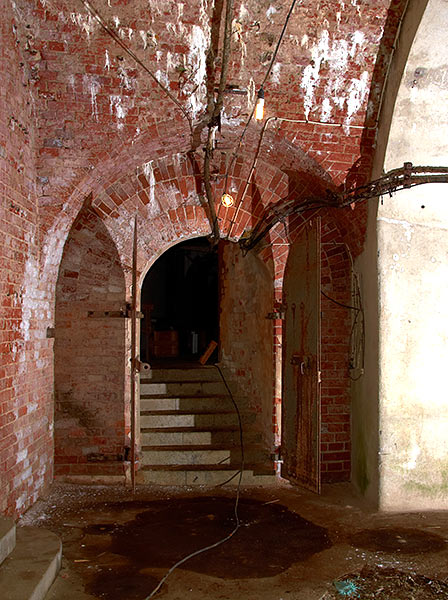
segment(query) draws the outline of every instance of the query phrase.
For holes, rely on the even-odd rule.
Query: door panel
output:
[[[320,394],[320,317],[321,313],[320,300],[321,277],[320,270],[320,218],[316,218],[306,224],[290,249],[284,280],[284,295],[286,310],[283,344],[283,392],[282,421],[282,476],[315,492],[320,493],[320,423],[321,419]]]

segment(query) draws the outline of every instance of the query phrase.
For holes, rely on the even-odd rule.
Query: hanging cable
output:
[[[289,21],[295,6],[297,0],[293,0],[286,18],[279,38],[271,60],[270,64],[260,87],[263,88],[268,78],[271,73],[276,57],[282,41]],[[302,2],[302,0],[299,1]]]
[[[235,527],[229,534],[222,539],[208,546],[201,548],[186,556],[173,565],[150,594],[143,600],[151,600],[164,584],[173,571],[192,558],[215,548],[223,544],[232,538],[241,527],[241,523],[238,512],[242,479],[244,468],[244,457],[243,434],[241,414],[238,407],[231,390],[219,366],[216,363],[215,366],[219,372],[225,386],[228,392],[235,409],[238,418],[240,438],[241,462],[239,471],[229,479],[221,485],[227,483],[239,474],[239,478],[238,482],[234,507]]]
[[[272,70],[274,63],[276,57],[285,33],[289,21],[297,1],[298,0],[292,0],[292,2],[286,18],[280,35],[278,40],[270,63],[259,90],[264,89],[264,86]],[[227,190],[228,175],[237,157],[248,128],[253,118],[256,104],[256,101],[253,105],[243,130],[238,141],[237,146],[232,155],[227,171],[225,181],[225,187]],[[300,0],[301,4],[302,0]]]
[[[191,133],[193,134],[193,129],[191,117],[182,105],[169,90],[166,86],[161,83],[156,76],[141,60],[121,39],[107,24],[99,12],[86,0],[79,0],[83,5],[96,20],[107,34],[151,77],[162,90],[165,94],[179,109],[188,122]]]

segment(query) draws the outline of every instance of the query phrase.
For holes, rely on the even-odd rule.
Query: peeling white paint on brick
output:
[[[118,95],[111,95],[109,99],[110,105],[110,113],[113,114],[115,113],[118,123],[117,122],[118,129],[122,129],[124,125],[123,121],[126,116],[127,112],[127,108],[123,106],[122,101],[122,97]]]
[[[154,173],[153,160],[143,164],[143,171],[145,176],[149,183],[149,192],[150,204],[153,205],[155,204],[155,178]]]
[[[101,87],[98,81],[94,78],[88,75],[84,75],[83,80],[84,88],[87,88],[89,90],[91,101],[91,113],[95,120],[98,121],[98,112],[97,95],[100,91]]]
[[[209,39],[205,34],[203,30],[200,26],[194,25],[191,32],[189,41],[190,51],[187,57],[187,63],[193,73],[193,77],[191,93],[188,100],[194,117],[197,117],[198,113],[205,107],[205,98],[206,90],[205,86],[206,64],[206,57],[209,43]]]
[[[331,103],[329,99],[330,98],[325,98],[322,104],[322,106],[321,117],[322,121],[327,122],[330,120],[332,109]]]
[[[276,8],[272,5],[271,5],[266,12],[266,15],[269,20],[272,21],[272,19],[271,17],[278,12]]]
[[[95,29],[98,25],[98,23],[95,18],[94,18],[89,14],[71,13],[70,17],[73,23],[77,24],[86,34],[88,39],[90,40],[90,36],[94,33]]]
[[[142,39],[143,45],[143,49],[146,50],[148,46],[148,43],[150,43],[154,46],[157,46],[157,39],[155,33],[150,29],[148,30],[139,30],[139,34],[141,39]]]
[[[346,123],[348,124],[352,116],[360,109],[369,90],[369,73],[365,70],[359,79],[352,79],[349,88],[347,103],[347,112]]]
[[[125,88],[126,90],[130,90],[134,89],[135,85],[135,79],[129,76],[126,71],[125,68],[121,67],[118,71],[118,75],[120,79],[121,83],[121,86]]]
[[[128,27],[119,27],[118,32],[119,36],[123,39],[127,37],[129,41],[133,41],[132,40],[134,34],[134,30],[132,28]]]
[[[250,17],[249,12],[247,9],[244,5],[245,4],[241,4],[239,11],[238,18],[241,21],[247,20]]]
[[[279,84],[280,82],[280,76],[281,66],[282,66],[280,62],[276,62],[273,66],[272,71],[272,75],[271,75],[273,83]]]
[[[301,87],[305,91],[304,102],[304,112],[307,119],[308,117],[314,102],[314,97],[315,89],[318,83],[320,68],[323,61],[327,59],[329,52],[329,34],[327,30],[324,30],[321,35],[318,44],[311,49],[311,64],[306,67],[304,71],[301,83]]]
[[[160,69],[156,71],[155,75],[158,81],[166,87],[170,86],[169,85],[169,78],[167,74],[161,70]]]
[[[357,53],[358,48],[362,47],[365,43],[365,36],[363,32],[359,31],[355,31],[352,35],[352,45],[350,51],[350,55],[353,59],[354,58],[356,53]]]
[[[105,51],[105,63],[104,68],[108,70],[109,71],[111,66],[109,54],[107,48]]]
[[[366,96],[368,81],[368,73],[364,72],[360,79],[352,79],[350,85],[347,90],[346,75],[350,60],[359,55],[358,62],[363,60],[366,43],[365,36],[360,32],[356,32],[350,45],[346,39],[335,39],[331,40],[328,30],[323,30],[318,42],[311,49],[311,60],[309,65],[304,69],[301,86],[304,91],[304,112],[307,119],[311,111],[315,106],[315,94],[320,78],[320,73],[323,63],[326,63],[328,80],[326,84],[323,103],[321,107],[322,118],[331,113],[331,105],[336,105],[342,110],[347,107],[346,125],[348,124],[355,113],[359,110]]]
[[[248,109],[252,109],[253,108],[255,103],[256,89],[255,83],[253,79],[254,78],[250,78],[249,84],[247,88],[247,105]]]

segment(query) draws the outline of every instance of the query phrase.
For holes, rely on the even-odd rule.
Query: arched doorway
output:
[[[83,207],[73,225],[65,245],[56,288],[54,364],[55,376],[55,475],[73,480],[89,477],[115,479],[124,479],[123,467],[127,445],[125,423],[126,418],[125,369],[126,291],[124,273],[115,244],[101,219],[88,207]]]
[[[141,306],[144,317],[141,326],[140,348],[142,360],[153,364],[180,362],[196,362],[207,348],[211,341],[219,342],[219,332],[218,251],[216,246],[211,245],[206,237],[200,237],[176,244],[162,255],[149,270],[144,280],[141,291]]]

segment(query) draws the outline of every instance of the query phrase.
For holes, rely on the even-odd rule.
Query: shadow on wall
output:
[[[84,206],[73,225],[65,245],[56,290],[55,345],[55,475],[113,475],[122,471],[120,463],[124,458],[125,418],[124,386],[125,378],[125,319],[121,317],[110,317],[88,316],[88,311],[119,311],[125,308],[125,278],[116,248],[100,218]]]

